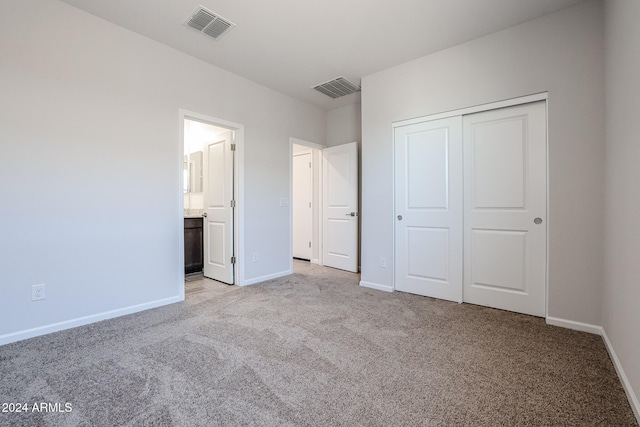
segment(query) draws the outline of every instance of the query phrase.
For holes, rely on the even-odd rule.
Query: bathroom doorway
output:
[[[239,277],[241,260],[238,244],[241,231],[241,188],[238,170],[241,163],[242,126],[194,113],[181,112],[181,140],[182,144],[181,159],[183,235],[181,253],[184,257],[185,274],[199,274],[211,279],[231,285],[240,283],[241,277]]]

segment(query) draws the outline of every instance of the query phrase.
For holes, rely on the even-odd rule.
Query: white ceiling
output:
[[[334,100],[310,88],[342,75],[358,85],[364,76],[425,55],[541,16],[578,3],[582,0],[310,0],[62,0],[67,3],[253,81],[327,110],[360,101],[360,94],[349,95]],[[216,41],[183,25],[199,4],[237,25],[229,32]]]

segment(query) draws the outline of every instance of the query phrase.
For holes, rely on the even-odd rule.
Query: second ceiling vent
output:
[[[207,35],[215,39],[217,39],[232,29],[236,25],[201,6],[199,6],[189,19],[185,21],[184,25],[188,26],[197,30],[202,33]]]
[[[334,99],[343,96],[357,92],[361,90],[360,86],[352,83],[343,77],[339,77],[335,79],[318,85],[313,87],[316,90]]]

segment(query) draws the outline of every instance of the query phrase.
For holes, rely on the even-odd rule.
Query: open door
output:
[[[323,265],[353,272],[358,272],[358,231],[359,227],[358,206],[358,165],[357,142],[346,144],[323,149]]]
[[[213,140],[205,143],[204,150],[204,212],[204,264],[203,268],[204,276],[228,284],[234,284],[233,233],[233,131],[226,131]]]

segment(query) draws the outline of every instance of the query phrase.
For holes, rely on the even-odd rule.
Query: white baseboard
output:
[[[364,281],[360,281],[359,285],[363,287],[379,290],[387,292],[393,292],[393,289],[394,290],[392,286],[385,285],[369,282]]]
[[[631,407],[639,424],[640,424],[640,403],[628,379],[613,347],[604,329],[602,329],[602,335],[605,345],[610,356],[619,378],[620,378],[622,384],[629,401]]]
[[[319,264],[319,259],[312,259],[311,258],[310,263],[314,264],[318,264],[319,266],[320,262]]]
[[[184,295],[167,298],[114,310],[73,319],[48,325],[7,334],[0,336],[0,345],[7,344],[43,335],[93,323],[142,311],[174,303],[179,302],[184,300]]]
[[[602,336],[606,347],[626,394],[631,407],[640,425],[640,403],[618,358],[613,346],[606,333],[603,327],[595,325],[547,316],[546,321],[547,324],[566,328],[595,334]]]
[[[598,335],[602,335],[602,327],[596,325],[579,322],[555,317],[547,316],[546,319],[546,323],[550,325],[557,326],[579,331],[586,332]]]
[[[242,283],[238,283],[238,286],[245,286],[254,284],[282,277],[293,274],[293,270],[287,270],[281,272],[275,273],[254,278],[250,279],[245,279]]]

